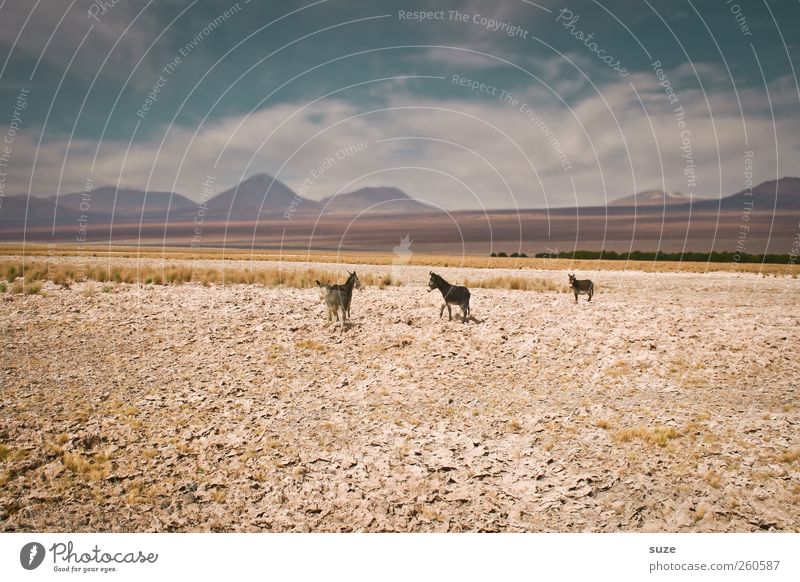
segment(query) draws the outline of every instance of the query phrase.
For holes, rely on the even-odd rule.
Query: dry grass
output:
[[[722,475],[713,470],[709,470],[704,476],[704,478],[713,488],[718,489],[722,485],[723,481]]]
[[[499,276],[475,280],[467,279],[464,284],[468,287],[473,288],[493,288],[545,292],[565,292],[569,289],[566,284],[558,284],[548,279],[519,276]]]
[[[800,460],[800,448],[786,451],[778,455],[777,459],[779,462],[791,464],[799,460]]]
[[[0,255],[23,255],[32,257],[67,256],[173,259],[195,260],[222,259],[247,261],[260,260],[302,262],[390,265],[397,259],[393,254],[362,252],[337,253],[305,250],[274,252],[237,249],[166,247],[138,247],[79,246],[68,244],[46,245],[33,245],[7,244],[0,246]],[[675,262],[550,259],[474,256],[440,255],[414,253],[408,264],[412,266],[429,266],[450,267],[589,271],[596,270],[618,271],[627,270],[650,272],[682,272],[701,273],[718,271],[797,276],[800,272],[799,265],[686,262]]]
[[[77,259],[75,263],[50,263],[38,261],[26,261],[24,265],[19,261],[0,261],[0,273],[5,275],[11,293],[35,294],[41,292],[41,281],[48,281],[67,287],[72,283],[88,280],[116,284],[174,285],[186,283],[215,284],[252,284],[273,287],[311,288],[316,286],[316,280],[328,283],[343,282],[341,274],[337,272],[312,268],[305,269],[255,268],[221,269],[210,268],[194,269],[189,266],[177,264],[160,267],[145,265],[134,267],[115,265],[78,264]],[[392,278],[391,274],[376,274],[368,272],[358,275],[362,285],[384,287],[392,285],[399,286],[401,282]],[[113,287],[103,288],[109,293]]]
[[[682,433],[677,429],[673,427],[657,427],[653,428],[638,427],[634,428],[626,428],[618,430],[613,437],[620,442],[629,442],[633,440],[640,440],[646,443],[664,447],[668,444],[670,440],[681,437]]]
[[[301,340],[295,344],[298,348],[306,350],[311,350],[324,351],[327,349],[327,345],[321,343],[313,340]]]
[[[104,292],[113,292],[115,284],[173,285],[188,283],[208,285],[251,284],[269,287],[314,288],[317,280],[325,283],[342,283],[344,278],[340,272],[315,268],[298,269],[294,268],[195,268],[179,262],[155,266],[150,264],[135,266],[115,264],[112,259],[99,264],[95,261],[88,262],[76,257],[74,261],[49,262],[36,259],[26,260],[24,264],[18,260],[0,261],[0,276],[4,274],[11,293],[35,294],[41,292],[41,282],[46,280],[68,289],[73,282],[94,281],[110,284],[102,288]],[[501,276],[466,280],[465,285],[472,288],[487,288],[520,290],[540,292],[567,292],[569,287],[545,278],[522,276]],[[389,273],[376,273],[363,270],[358,276],[363,286],[373,286],[383,289],[393,286],[401,286],[402,282]]]
[[[65,453],[63,457],[63,463],[65,468],[84,481],[96,481],[105,477],[110,473],[109,468],[105,458],[93,459],[89,459],[85,458],[79,454]]]
[[[700,504],[694,511],[692,515],[692,520],[696,523],[700,521],[705,517],[709,510],[708,506],[704,504]]]

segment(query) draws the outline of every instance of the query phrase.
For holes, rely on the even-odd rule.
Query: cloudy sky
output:
[[[150,0],[85,1],[0,0],[0,132],[5,143],[0,195],[54,195],[109,184],[152,190],[174,190],[198,201],[209,175],[219,192],[256,173],[267,172],[313,199],[363,186],[392,185],[447,209],[591,205],[650,188],[714,197],[744,189],[750,153],[754,182],[800,174],[800,91],[795,73],[800,67],[800,1],[699,0],[503,1],[430,2],[325,0],[299,2]]]

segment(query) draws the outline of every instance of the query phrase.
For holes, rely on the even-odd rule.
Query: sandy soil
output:
[[[733,274],[580,273],[597,281],[600,291],[590,304],[565,293],[474,289],[472,307],[478,323],[439,320],[440,295],[426,292],[427,268],[398,266],[404,286],[355,292],[351,325],[343,334],[327,323],[316,290],[229,286],[115,287],[89,282],[62,289],[46,283],[43,296],[0,296],[0,324],[4,332],[0,358],[1,530],[65,531],[800,531],[800,363],[800,279]],[[436,269],[447,278],[482,278],[481,270]],[[524,272],[563,283],[566,273]]]

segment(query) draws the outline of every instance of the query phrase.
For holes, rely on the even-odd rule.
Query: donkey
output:
[[[440,310],[440,319],[443,315],[443,310],[447,307],[450,322],[452,319],[452,314],[451,305],[456,305],[461,307],[463,314],[462,321],[466,322],[470,314],[470,305],[469,307],[470,293],[467,287],[452,285],[447,282],[440,276],[430,271],[430,280],[428,286],[428,292],[437,289],[442,293],[445,303]]]
[[[574,294],[576,304],[578,301],[578,296],[581,294],[588,294],[588,301],[590,302],[593,295],[593,282],[590,280],[580,280],[576,279],[574,274],[569,274],[569,284]]]
[[[349,316],[352,293],[354,287],[361,288],[361,284],[355,272],[352,272],[345,283],[340,285],[333,285],[329,286],[325,300],[328,311],[328,322],[335,315],[337,321],[340,321],[340,333],[342,332],[345,324]],[[325,288],[324,284],[318,284],[319,288]]]
[[[344,284],[335,284],[329,286],[330,290],[340,290],[344,291],[348,283],[351,283],[351,279],[354,280],[346,297],[346,303],[345,307],[347,318],[350,319],[350,310],[352,290],[354,288],[361,290],[363,289],[362,285],[355,272],[349,274],[348,281]]]

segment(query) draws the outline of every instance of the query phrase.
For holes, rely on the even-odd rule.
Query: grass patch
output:
[[[705,517],[708,512],[708,507],[705,505],[699,505],[694,511],[692,515],[692,520],[696,523],[700,521]]]
[[[76,453],[65,453],[62,460],[65,468],[84,481],[95,481],[105,478],[109,473],[109,468],[104,457],[98,460],[88,459]]]
[[[705,474],[704,478],[713,488],[718,489],[722,484],[722,476],[718,473],[712,470],[710,470]]]
[[[72,244],[45,244],[27,243],[24,247],[19,243],[7,243],[0,246],[0,255],[13,256],[25,255],[32,257],[64,256],[83,257],[162,259],[251,261],[256,260],[315,262],[336,264],[345,263],[349,264],[392,265],[397,259],[396,254],[365,251],[353,251],[341,252],[298,250],[293,254],[263,250],[220,248],[165,247],[160,244],[154,247],[128,246],[89,245],[78,248]],[[603,271],[688,272],[703,273],[711,271],[746,272],[797,277],[800,272],[800,266],[784,264],[691,262],[687,261],[620,260],[565,258],[557,259],[551,258],[487,257],[483,254],[463,256],[459,255],[427,254],[415,252],[408,264],[412,266],[519,269],[555,270],[562,271]]]
[[[618,430],[613,437],[619,442],[630,442],[634,440],[639,440],[652,445],[657,445],[661,447],[666,447],[671,440],[681,437],[682,433],[677,429],[673,427],[657,427],[653,428],[638,427],[634,428],[626,428]]]
[[[612,378],[619,378],[628,374],[632,371],[630,364],[626,361],[620,360],[607,367],[603,370],[604,374]]]
[[[196,283],[206,286],[218,284],[247,284],[271,287],[309,288],[316,287],[316,279],[325,283],[344,283],[347,275],[338,271],[314,268],[302,269],[260,268],[212,268],[194,269],[188,266],[176,264],[157,266],[148,264],[136,266],[108,265],[59,263],[31,260],[23,264],[18,261],[0,261],[0,273],[5,273],[6,281],[2,285],[10,284],[12,293],[36,294],[41,290],[41,282],[47,280],[66,287],[75,282],[92,281],[107,283],[103,288],[103,292],[111,292],[116,284],[177,285],[188,283]],[[390,274],[377,275],[370,272],[361,272],[358,277],[363,285],[383,288],[403,284]]]
[[[522,430],[522,425],[518,420],[514,419],[509,422],[507,426],[509,431],[511,432],[518,433]]]
[[[497,276],[481,279],[466,279],[464,285],[470,288],[487,288],[532,291],[541,292],[567,292],[567,285],[561,285],[547,279],[533,277],[513,276]]]
[[[296,346],[301,349],[321,351],[326,351],[327,346],[319,342],[312,340],[303,340],[296,342]]]
[[[0,443],[0,462],[5,462],[11,458],[12,452],[11,448],[4,444]]]
[[[800,458],[800,449],[795,449],[786,451],[778,455],[777,459],[779,462],[791,464],[797,462]]]
[[[35,295],[41,292],[42,285],[40,281],[35,281],[23,286],[24,288],[24,293],[27,295]]]

